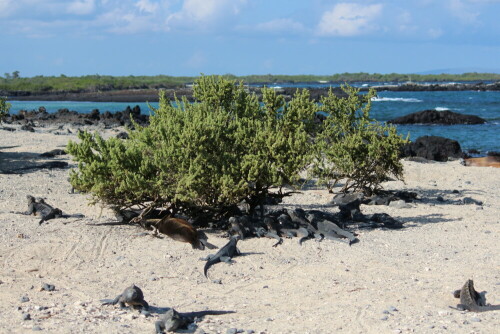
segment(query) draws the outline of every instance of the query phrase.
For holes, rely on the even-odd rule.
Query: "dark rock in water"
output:
[[[500,152],[493,151],[489,151],[488,153],[487,151],[487,156],[491,156],[500,157]]]
[[[402,157],[421,157],[429,160],[442,161],[447,161],[451,158],[459,158],[464,156],[459,143],[455,140],[437,136],[423,136],[416,139],[416,141],[404,145],[401,153]]]
[[[391,120],[388,121],[388,123],[399,124],[442,124],[446,125],[459,124],[483,124],[487,122],[480,117],[473,115],[466,115],[453,112],[446,110],[442,111],[430,110],[425,110],[418,112],[414,113]]]
[[[100,120],[100,113],[98,109],[93,109],[88,115],[89,118],[93,120]]]

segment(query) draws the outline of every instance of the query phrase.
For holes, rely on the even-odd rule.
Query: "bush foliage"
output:
[[[392,128],[375,123],[368,116],[370,95],[366,97],[357,95],[357,90],[346,88],[350,98],[340,99],[331,94],[318,105],[312,101],[307,90],[298,90],[289,103],[272,89],[264,88],[261,102],[255,94],[248,93],[242,84],[237,84],[222,77],[202,76],[195,83],[194,90],[195,104],[183,99],[170,103],[161,93],[159,107],[150,118],[150,125],[143,127],[136,124],[127,140],[112,138],[105,140],[98,134],[83,132],[79,134],[80,143],[70,142],[67,149],[80,166],[70,174],[70,181],[75,189],[91,194],[95,202],[101,202],[119,209],[135,207],[148,209],[161,207],[191,215],[215,217],[223,215],[244,200],[254,209],[269,195],[272,188],[278,189],[272,196],[285,196],[284,187],[298,185],[301,172],[309,169],[329,185],[334,180],[347,177],[351,185],[364,190],[377,188],[384,177],[390,173],[401,178],[402,168],[397,157],[402,140]],[[322,124],[313,122],[319,107],[330,115]]]
[[[359,95],[359,90],[348,86],[342,86],[343,90],[348,95],[347,99],[336,97],[331,90],[327,96],[321,98],[321,110],[328,115],[317,135],[315,157],[311,173],[315,176],[331,190],[341,180],[346,179],[345,184],[342,189],[343,193],[349,190],[358,191],[370,194],[379,190],[381,184],[390,174],[402,180],[403,174],[403,167],[399,159],[400,148],[406,141],[397,134],[394,126],[379,123],[370,117],[371,100],[377,93],[372,89],[365,95]]]
[[[11,105],[11,104],[7,102],[7,98],[3,97],[0,96],[0,121],[2,121],[5,116],[8,115]]]

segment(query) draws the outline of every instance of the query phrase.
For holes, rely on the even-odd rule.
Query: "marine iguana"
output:
[[[208,269],[214,264],[221,262],[229,263],[232,257],[242,254],[237,247],[237,243],[240,239],[240,235],[234,235],[227,244],[220,249],[215,255],[210,255],[203,259],[207,261],[204,267],[204,274],[208,279],[207,273]]]
[[[205,248],[214,249],[218,247],[212,244],[207,241],[207,236],[201,231],[196,230],[189,222],[181,218],[166,217],[153,224],[153,226],[155,229],[154,233],[156,236],[159,232],[166,235],[175,240],[183,242],[190,243],[193,249],[197,249],[204,250]]]
[[[44,221],[49,220],[55,218],[59,218],[63,216],[61,209],[55,208],[48,204],[41,198],[37,201],[33,196],[27,194],[28,210],[24,213],[27,215],[31,215],[40,216],[41,218],[38,224],[41,225]]]
[[[63,214],[59,208],[55,208],[44,201],[44,199],[40,198],[38,200],[34,197],[30,195],[27,195],[28,210],[24,213],[20,212],[14,212],[16,213],[39,216],[42,218],[39,222],[39,225],[48,220],[56,218],[82,218],[85,216],[82,214],[73,214],[69,215],[67,214]]]
[[[195,322],[199,319],[207,315],[221,315],[225,314],[234,313],[234,311],[209,311],[211,310],[204,311],[185,313],[178,313],[175,309],[171,308],[165,313],[160,316],[158,321],[155,322],[155,330],[156,334],[161,334],[165,332],[173,332],[179,329],[186,329],[188,325]]]
[[[245,238],[255,236],[260,237],[264,237],[273,238],[279,241],[272,246],[275,247],[283,242],[282,238],[278,236],[277,232],[271,231],[266,229],[266,222],[252,222],[248,216],[233,216],[229,218],[229,222],[231,226],[228,232],[231,236],[235,234],[239,235],[241,240]]]
[[[341,229],[338,225],[333,222],[327,220],[317,221],[318,233],[321,234],[324,238],[331,239],[348,238],[348,244],[350,245],[359,241],[354,235],[354,234],[345,230]]]
[[[115,305],[119,302],[120,308],[126,308],[126,304],[135,308],[141,307],[146,310],[149,308],[149,304],[144,300],[144,296],[142,290],[134,284],[128,287],[120,294],[116,298],[112,300],[106,299],[101,300],[102,305],[111,305],[109,304]]]
[[[460,290],[456,290],[453,294],[455,298],[460,298],[460,302],[455,309],[462,310],[460,311],[466,310],[474,312],[479,312],[495,310],[500,310],[500,305],[486,305],[486,302],[483,296],[474,289],[473,280],[469,279]]]

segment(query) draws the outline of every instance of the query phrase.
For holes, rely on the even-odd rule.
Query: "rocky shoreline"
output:
[[[9,100],[30,101],[81,101],[104,102],[158,102],[160,89],[129,89],[125,90],[66,92],[54,92],[38,93],[26,91],[9,91],[0,92],[0,96],[7,96]],[[407,83],[396,85],[383,85],[368,87],[361,87],[360,91],[367,91],[372,88],[378,91],[500,91],[500,82],[493,83],[438,83],[432,84],[424,83]],[[175,88],[163,89],[167,98],[173,100],[177,97],[185,96],[189,101],[193,101],[193,91],[191,87],[181,87]],[[326,96],[331,88],[322,86],[321,88],[308,88],[313,99],[318,101],[321,96]],[[291,98],[298,88],[296,87],[285,87],[281,88],[276,88],[277,93],[283,95],[287,101]],[[338,96],[346,96],[339,87],[331,87],[332,91]],[[248,87],[249,91],[261,95],[261,87]],[[264,83],[262,85],[270,86],[272,84]],[[337,86],[340,83],[330,83]]]

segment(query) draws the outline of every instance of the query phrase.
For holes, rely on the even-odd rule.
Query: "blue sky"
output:
[[[251,74],[330,74],[348,72],[390,73],[419,73],[440,69],[447,69],[500,72],[500,0],[309,0],[15,0],[0,0],[0,74],[20,71],[21,76],[50,75],[154,75],[195,76],[201,73],[246,75]]]

